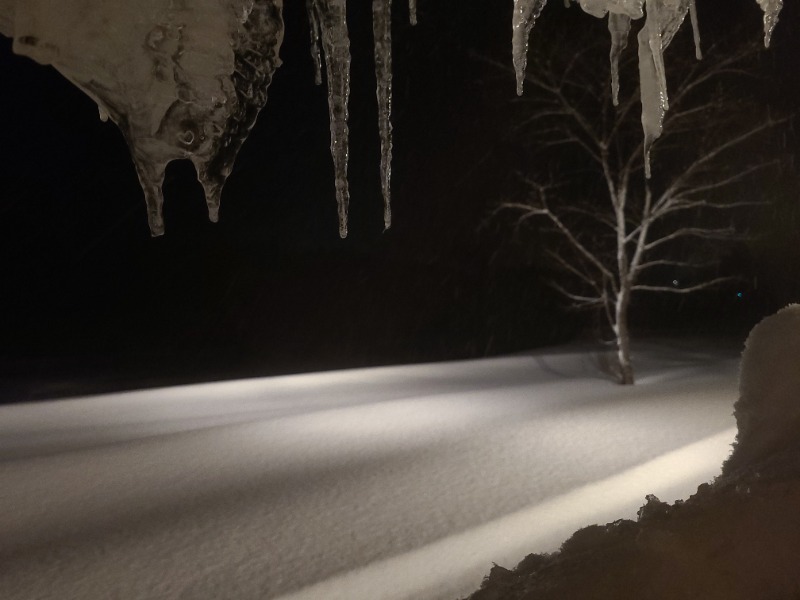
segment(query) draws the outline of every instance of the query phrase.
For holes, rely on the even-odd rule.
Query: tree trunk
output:
[[[628,326],[628,310],[630,298],[630,290],[623,287],[620,292],[616,302],[614,332],[616,337],[617,351],[617,355],[619,366],[619,384],[628,385],[634,384],[634,375],[630,352],[630,334]]]

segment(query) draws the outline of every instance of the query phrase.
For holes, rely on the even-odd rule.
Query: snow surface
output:
[[[800,571],[796,568],[800,547],[800,419],[798,357],[800,346],[800,304],[787,307],[760,322],[749,334],[741,362],[739,399],[734,406],[738,432],[733,452],[711,485],[702,485],[687,501],[668,504],[651,495],[638,514],[638,521],[622,520],[578,530],[553,554],[528,556],[512,571],[496,566],[469,600],[549,600],[572,598],[599,600],[622,600],[696,598],[706,600],[742,600],[800,597]]]
[[[736,397],[737,357],[691,346],[650,345],[635,352],[640,383],[634,387],[617,387],[600,372],[600,355],[579,351],[456,363],[360,370],[227,382],[0,407],[0,599],[59,598],[327,598],[452,598],[475,589],[493,561],[513,564],[529,552],[554,550],[576,527],[635,515],[647,492],[669,501],[692,494],[698,484],[716,476],[734,438],[732,406]]]

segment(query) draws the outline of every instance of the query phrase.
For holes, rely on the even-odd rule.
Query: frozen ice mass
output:
[[[191,159],[204,190],[210,220],[218,220],[221,193],[240,149],[267,100],[267,90],[280,63],[279,53],[284,33],[283,0],[142,0],[136,3],[98,0],[0,0],[0,33],[14,39],[13,51],[55,68],[96,102],[100,119],[115,121],[126,139],[144,193],[151,234],[157,236],[164,233],[162,184],[167,163],[177,159]],[[627,46],[632,21],[645,19],[637,34],[646,174],[650,175],[649,151],[661,133],[664,112],[670,108],[664,70],[664,51],[689,13],[699,59],[702,53],[694,0],[574,0],[588,15],[609,19],[611,82],[615,100],[619,90],[618,59]],[[327,77],[331,146],[340,235],[347,236],[349,196],[348,178],[350,55],[346,0],[306,0],[316,84],[323,84],[323,60]],[[381,182],[385,228],[391,225],[392,90],[391,51],[391,0],[372,0],[381,149]],[[518,94],[522,94],[531,32],[547,0],[513,0],[512,53]],[[784,2],[780,0],[756,0],[764,14],[764,42],[768,47]],[[417,23],[417,0],[408,0],[409,22]]]

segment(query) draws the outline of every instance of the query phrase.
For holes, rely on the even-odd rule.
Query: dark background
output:
[[[201,189],[188,162],[170,164],[164,186],[167,235],[151,240],[147,227],[144,202],[127,148],[115,125],[98,121],[96,105],[53,70],[12,54],[10,39],[0,41],[0,401],[17,401],[173,383],[381,364],[466,358],[516,352],[596,335],[600,329],[594,316],[566,311],[542,279],[547,266],[525,258],[504,227],[487,219],[493,207],[514,192],[519,142],[509,132],[515,118],[513,73],[490,66],[478,57],[493,57],[510,66],[511,1],[419,0],[419,26],[409,27],[405,2],[394,0],[394,228],[383,233],[378,161],[379,154],[369,2],[349,3],[353,58],[350,172],[352,201],[349,239],[338,239],[325,90],[314,86],[303,2],[286,0],[284,62],[269,91],[270,100],[242,151],[224,192],[220,224],[208,223]],[[800,297],[800,241],[795,180],[788,176],[769,190],[777,203],[755,219],[760,238],[730,251],[726,268],[743,276],[738,285],[685,298],[649,298],[633,306],[634,332],[641,335],[698,334],[740,337],[762,316]],[[797,110],[799,7],[789,2],[776,31],[769,61],[778,73],[766,95],[784,112]],[[702,32],[708,41],[744,21],[760,29],[761,13],[753,0],[698,1]],[[556,28],[571,27],[576,41],[607,36],[604,22],[552,1],[535,29],[532,43],[549,43]],[[787,132],[786,151],[796,153],[794,136]]]

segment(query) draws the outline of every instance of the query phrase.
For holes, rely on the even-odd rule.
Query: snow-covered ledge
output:
[[[756,325],[747,340],[740,371],[740,396],[735,410],[739,433],[730,459],[724,464],[722,474],[711,484],[702,484],[690,499],[670,506],[649,495],[637,521],[621,520],[605,525],[595,525],[579,530],[553,555],[529,555],[512,571],[496,566],[479,590],[469,600],[549,600],[575,598],[590,600],[673,600],[677,598],[694,598],[706,600],[751,600],[755,598],[796,599],[800,593],[800,451],[800,305],[791,305]]]

